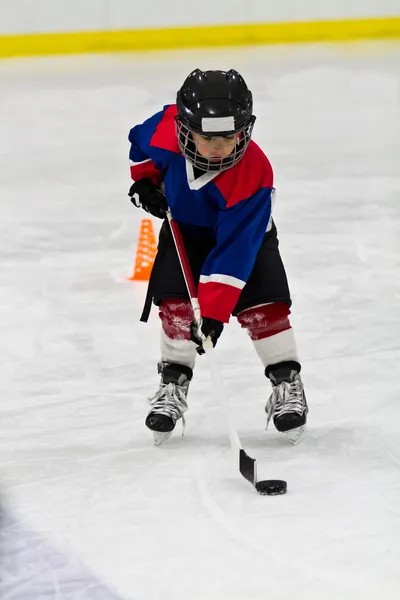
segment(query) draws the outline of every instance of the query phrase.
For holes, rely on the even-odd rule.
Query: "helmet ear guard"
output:
[[[203,170],[221,171],[230,168],[240,161],[250,141],[256,117],[252,114],[253,106],[252,95],[241,75],[236,70],[224,71],[203,71],[196,69],[187,78],[177,94],[177,108],[176,127],[179,146],[182,153],[194,166]],[[200,155],[193,140],[193,132],[209,139],[217,137],[226,137],[239,134],[235,147],[229,156],[218,161],[211,162]]]

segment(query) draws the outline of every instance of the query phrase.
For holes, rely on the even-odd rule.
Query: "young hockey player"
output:
[[[308,409],[300,374],[300,366],[293,332],[289,320],[291,300],[285,271],[278,248],[277,230],[271,216],[274,190],[272,168],[266,156],[251,138],[254,122],[252,94],[238,71],[203,71],[196,69],[187,78],[177,94],[177,100],[129,132],[131,176],[134,181],[129,192],[132,202],[154,216],[164,219],[169,208],[181,231],[198,292],[202,318],[198,332],[192,325],[193,314],[181,268],[167,219],[161,227],[158,250],[149,284],[148,294],[142,320],[147,321],[152,301],[158,306],[161,323],[161,359],[157,366],[162,379],[159,389],[149,400],[151,407],[145,423],[154,433],[156,445],[169,437],[178,421],[188,408],[187,397],[197,353],[202,353],[202,342],[210,336],[214,346],[233,314],[248,333],[272,386],[272,393],[266,403],[267,424],[272,417],[277,430],[286,433],[293,443],[303,437]]]

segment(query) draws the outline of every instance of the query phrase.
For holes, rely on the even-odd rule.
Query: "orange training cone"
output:
[[[150,276],[157,250],[157,246],[155,234],[152,221],[151,219],[142,219],[141,224],[138,243],[136,253],[135,263],[133,275],[126,279],[133,281],[149,281]]]

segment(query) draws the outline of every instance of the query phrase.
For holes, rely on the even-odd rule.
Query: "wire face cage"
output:
[[[249,144],[254,126],[255,119],[253,116],[248,125],[236,132],[222,132],[218,135],[213,135],[198,133],[207,139],[225,139],[230,142],[233,136],[238,136],[235,145],[231,153],[226,157],[208,159],[201,155],[196,146],[192,134],[197,132],[190,130],[177,116],[176,121],[176,130],[179,147],[182,153],[193,166],[204,171],[215,171],[219,172],[231,168],[241,160]]]

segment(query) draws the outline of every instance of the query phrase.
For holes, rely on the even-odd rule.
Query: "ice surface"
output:
[[[1,504],[20,532],[26,528],[60,553],[77,561],[115,593],[128,600],[338,600],[398,600],[400,587],[400,94],[400,50],[398,44],[280,47],[216,51],[4,61],[0,62],[0,431]],[[158,318],[155,310],[147,326],[138,322],[146,286],[128,283],[142,214],[128,202],[128,129],[174,99],[175,90],[190,70],[196,67],[241,69],[255,95],[255,138],[271,159],[276,175],[277,200],[275,215],[293,296],[293,315],[310,409],[308,439],[293,449],[273,430],[265,434],[264,405],[269,389],[252,346],[235,321],[225,330],[216,352],[244,447],[258,461],[259,477],[287,479],[287,496],[261,498],[239,475],[230,453],[223,418],[212,398],[210,377],[205,362],[199,359],[191,391],[186,438],[178,431],[165,447],[155,448],[143,422],[147,409],[145,398],[157,387]],[[3,525],[0,570],[13,570]],[[21,600],[18,580],[1,600]],[[61,584],[43,598],[65,599]],[[28,552],[24,583],[33,566],[34,553]],[[51,574],[65,583],[65,563]],[[89,598],[87,584],[82,582],[82,598]],[[39,600],[30,593],[27,586],[25,600]]]

